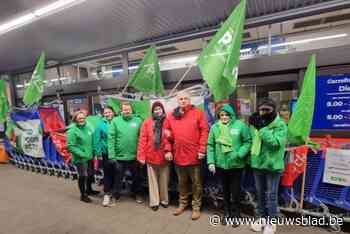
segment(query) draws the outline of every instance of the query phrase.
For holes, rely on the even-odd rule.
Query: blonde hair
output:
[[[72,117],[72,121],[76,123],[77,121],[77,119],[78,115],[83,114],[85,118],[87,116],[86,112],[82,110],[79,110],[75,112],[74,113]]]
[[[125,106],[130,106],[133,111],[133,109],[131,103],[126,101],[124,101],[120,103],[120,110],[122,110],[122,107]]]

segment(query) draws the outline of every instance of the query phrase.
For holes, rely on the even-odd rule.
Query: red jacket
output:
[[[168,162],[164,158],[165,152],[171,152],[171,145],[168,140],[170,133],[168,127],[168,122],[166,118],[163,123],[161,145],[160,149],[156,149],[154,145],[154,134],[153,127],[155,122],[152,118],[148,118],[143,122],[140,133],[138,145],[137,156],[137,160],[141,161],[145,161],[148,163],[156,165],[164,165]]]
[[[179,120],[175,118],[171,112],[168,116],[169,126],[174,143],[173,147],[174,160],[175,164],[182,166],[197,165],[201,164],[199,159],[198,161],[198,153],[206,153],[208,134],[208,125],[206,117],[204,112],[190,105],[185,111],[183,115]]]

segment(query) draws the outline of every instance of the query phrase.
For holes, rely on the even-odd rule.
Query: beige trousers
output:
[[[148,181],[150,206],[159,206],[161,202],[163,205],[168,205],[169,201],[168,190],[169,172],[169,168],[168,165],[163,166],[157,165],[147,164]]]

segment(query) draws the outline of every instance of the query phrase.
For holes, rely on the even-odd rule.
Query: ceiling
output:
[[[239,0],[112,0],[86,0],[85,2],[12,31],[0,36],[0,72],[12,72],[33,66],[37,57],[41,51],[45,51],[47,55],[47,60],[53,60],[61,62],[91,53],[95,53],[114,48],[118,49],[153,41],[163,38],[169,38],[181,35],[200,31],[204,29],[215,27],[226,18],[237,4]],[[341,0],[247,0],[247,19],[258,19],[267,16],[306,8],[334,2],[341,2]],[[54,0],[2,0],[0,11],[0,24],[14,17],[32,9],[51,3]]]

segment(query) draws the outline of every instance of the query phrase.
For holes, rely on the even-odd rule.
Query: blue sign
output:
[[[340,74],[342,75],[324,76],[318,76],[316,79],[316,92],[315,109],[313,121],[313,129],[318,130],[324,129],[335,130],[350,130],[350,74]]]

